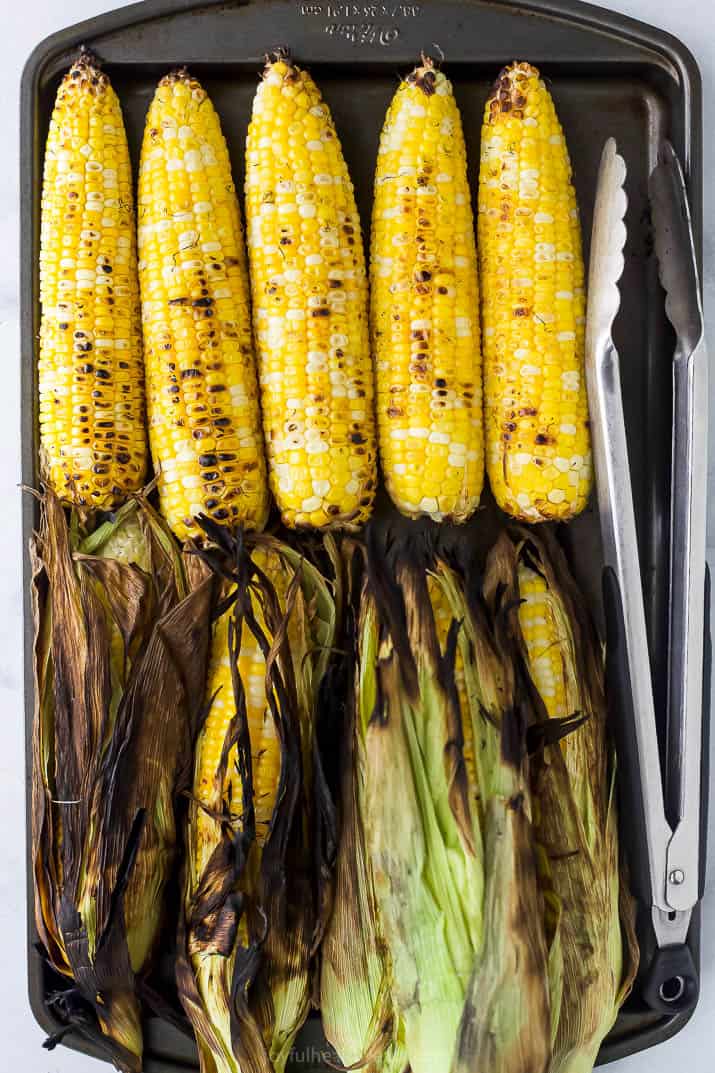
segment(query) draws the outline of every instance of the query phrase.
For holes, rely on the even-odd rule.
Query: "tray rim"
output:
[[[197,10],[268,6],[271,0],[139,0],[68,26],[45,37],[33,48],[24,65],[20,85],[20,213],[19,244],[21,403],[21,461],[23,486],[33,483],[35,451],[33,423],[34,361],[36,303],[34,262],[25,252],[33,249],[39,212],[38,183],[41,176],[41,147],[35,143],[34,108],[41,75],[50,61],[80,45],[144,22]],[[689,193],[698,265],[702,282],[703,158],[702,77],[695,55],[677,35],[625,14],[581,0],[461,0],[462,6],[501,9],[515,15],[533,15],[564,21],[585,30],[609,34],[666,58],[677,72],[683,105],[683,164]],[[63,1027],[50,1011],[36,984],[39,964],[34,947],[36,940],[31,851],[32,737],[35,703],[33,660],[34,632],[30,591],[32,572],[28,547],[35,525],[35,505],[31,496],[22,494],[25,769],[26,792],[27,990],[31,1012],[41,1029],[49,1035]],[[646,1029],[613,1041],[599,1062],[602,1066],[664,1042],[679,1033],[692,1018],[695,1009],[660,1021]],[[63,1042],[72,1049],[107,1061],[99,1047],[74,1031]],[[188,1070],[186,1064],[151,1058],[144,1064],[148,1073],[156,1069]],[[693,924],[699,953],[700,907],[695,910]]]

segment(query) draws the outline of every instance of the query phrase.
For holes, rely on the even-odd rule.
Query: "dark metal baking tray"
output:
[[[550,83],[570,146],[587,248],[599,156],[606,137],[613,135],[628,165],[629,233],[622,287],[623,302],[614,334],[622,359],[623,388],[656,693],[663,706],[666,632],[672,332],[665,318],[653,254],[646,184],[662,136],[670,137],[685,165],[699,256],[701,248],[702,200],[701,88],[698,67],[688,50],[672,36],[622,16],[571,0],[371,2],[334,0],[147,0],[62,31],[41,43],[26,62],[21,91],[21,154],[22,450],[24,483],[36,486],[37,432],[36,352],[39,318],[37,265],[42,154],[52,105],[59,80],[81,43],[90,47],[103,62],[121,99],[135,167],[146,109],[157,80],[169,67],[187,63],[205,84],[219,111],[231,152],[237,186],[242,189],[244,139],[257,77],[265,52],[282,45],[313,70],[332,109],[350,167],[367,233],[378,134],[399,74],[408,71],[421,51],[442,52],[463,113],[473,183],[476,178],[482,108],[491,82],[503,64],[518,57],[536,63]],[[689,1016],[662,1017],[647,1011],[636,991],[600,1052],[605,1063],[655,1044],[679,1032]],[[147,1019],[147,1072],[166,1073],[197,1068],[194,1045],[163,1021]],[[592,508],[567,530],[581,580],[600,606],[600,554],[597,518]],[[35,947],[31,874],[28,859],[28,969],[31,1006],[40,1025],[50,1034],[59,1027],[47,1007],[47,996],[56,986]],[[327,1070],[324,1060],[336,1061],[323,1040],[317,1018],[310,1019],[296,1045],[292,1070]],[[28,789],[34,697],[31,658],[31,609],[25,596],[25,663]],[[24,505],[25,542],[36,524],[35,503],[28,495]],[[697,962],[700,918],[696,912],[689,940]],[[71,1034],[64,1041],[74,1048],[97,1054],[85,1041]],[[29,593],[29,564],[25,562],[25,594]]]

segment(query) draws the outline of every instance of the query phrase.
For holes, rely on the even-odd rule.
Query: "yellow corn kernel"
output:
[[[120,105],[106,75],[101,72],[88,54],[83,53],[60,84],[47,136],[41,207],[40,280],[41,323],[38,371],[41,474],[65,503],[88,509],[110,509],[140,487],[146,472],[146,439],[143,373],[131,167]]]
[[[375,361],[380,458],[388,492],[398,508],[406,515],[465,521],[478,506],[483,483],[484,464],[477,261],[462,122],[449,80],[426,59],[400,86],[390,106],[380,140],[373,207],[370,277],[371,285],[371,329]]]
[[[255,97],[246,150],[246,209],[255,335],[257,343],[263,417],[271,487],[287,526],[356,527],[368,520],[376,488],[376,457],[372,373],[368,340],[367,285],[359,217],[350,180],[330,113],[310,75],[285,61],[269,62]]]
[[[245,252],[238,201],[232,179],[228,152],[215,109],[202,86],[184,71],[175,72],[161,80],[147,115],[139,174],[139,247],[150,444],[159,483],[161,510],[179,539],[201,533],[194,516],[202,512],[223,525],[262,530],[268,514],[269,498],[251,331]]]
[[[502,72],[486,105],[482,135],[478,222],[482,303],[487,469],[492,490],[499,506],[513,516],[529,522],[571,518],[586,506],[591,484],[591,453],[584,365],[584,273],[578,212],[568,152],[552,99],[537,70],[526,63],[514,63]]]

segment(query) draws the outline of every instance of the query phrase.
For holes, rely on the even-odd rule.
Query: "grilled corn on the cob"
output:
[[[556,928],[563,964],[560,1006],[555,1027],[551,1073],[591,1073],[600,1046],[631,987],[638,962],[632,902],[620,875],[613,757],[607,733],[601,650],[563,553],[551,535],[535,536],[533,531],[515,530],[511,539],[504,533],[492,552],[488,588],[505,593],[512,607],[517,608],[515,628],[529,677],[539,699],[537,722],[547,744],[533,771],[533,793],[538,802],[537,837],[549,857],[551,891],[562,905]],[[557,745],[560,733],[551,730],[559,722],[569,730]]]
[[[223,525],[243,524],[250,529],[263,529],[269,505],[251,330],[243,232],[226,143],[214,107],[202,86],[183,69],[161,80],[147,115],[139,174],[139,232],[140,276],[145,347],[150,446],[158,479],[162,511],[179,539],[200,534],[194,517],[201,512]]]
[[[235,650],[229,646],[229,625],[234,611],[229,610],[217,622],[214,629],[207,686],[208,714],[197,743],[194,782],[195,799],[188,836],[187,893],[189,901],[201,885],[214,856],[224,840],[226,830],[239,831],[247,819],[247,809],[254,809],[255,844],[262,849],[269,831],[279,785],[282,749],[266,692],[266,662],[258,640],[244,621],[238,648],[237,670],[245,697],[245,726],[250,752],[252,803],[244,800],[245,775],[242,769],[241,742],[236,730],[237,708],[234,693],[232,662]],[[221,1003],[221,982],[229,993],[237,950],[220,948],[217,941],[208,950],[194,941],[191,962],[199,994],[221,1049],[208,1050],[205,1040],[197,1036],[203,1070],[216,1069],[217,1073],[240,1073],[240,1066],[233,1047],[230,1002]],[[279,598],[285,602],[286,580],[280,563],[269,564],[268,555],[257,553],[256,561],[262,570],[270,569],[273,581],[279,585]],[[249,946],[247,922],[238,922],[239,943]],[[256,606],[259,630],[266,631],[265,620]]]
[[[196,1033],[203,1073],[239,1073],[246,1068],[283,1071],[294,1037],[308,1012],[310,1000],[309,943],[313,922],[305,803],[309,778],[302,759],[311,755],[316,694],[332,643],[332,600],[322,578],[299,554],[267,537],[254,549],[237,588],[237,605],[222,614],[215,626],[207,687],[208,713],[196,747],[193,799],[189,817],[184,914],[184,939],[180,945],[178,977],[180,995]],[[237,979],[242,980],[241,995],[236,995]]]
[[[152,956],[163,918],[164,893],[177,847],[174,801],[189,789],[187,775],[203,697],[210,630],[211,584],[199,582],[190,593],[181,557],[166,526],[144,499],[131,500],[82,541],[74,519],[70,524],[58,499],[49,488],[43,498],[40,527],[31,549],[36,569],[33,597],[37,615],[36,680],[38,704],[34,730],[32,845],[36,927],[51,967],[72,981],[72,988],[55,996],[60,1020],[94,1037],[123,1073],[139,1073],[142,1067],[142,1021],[138,982]]]
[[[487,102],[482,135],[478,222],[485,385],[486,452],[489,480],[498,505],[509,514],[529,522],[570,519],[586,506],[591,482],[591,454],[584,366],[584,273],[578,212],[567,147],[552,99],[537,70],[527,63],[515,63],[503,70]]]
[[[444,564],[423,534],[414,542],[411,529],[401,542],[398,529],[385,535],[368,534],[368,572],[359,622],[354,777],[347,835],[358,856],[355,872],[367,889],[354,896],[340,869],[333,917],[323,949],[321,1004],[326,1032],[344,1062],[362,1066],[372,1073],[460,1073],[473,1070],[546,1072],[550,1049],[550,978],[532,830],[523,719],[516,698],[516,678],[488,624],[478,599],[467,598],[461,575]],[[352,935],[370,911],[366,942]]]
[[[372,220],[371,269],[371,326],[376,368],[377,413],[381,464],[389,494],[402,512],[412,517],[423,514],[438,520],[465,521],[478,506],[483,482],[482,394],[476,246],[461,119],[449,80],[427,58],[400,86],[388,111],[379,146]]]
[[[88,510],[111,508],[142,485],[146,466],[143,376],[131,167],[120,105],[106,75],[100,71],[89,54],[83,53],[62,81],[51,118],[45,157],[41,211],[40,298],[42,308],[38,370],[41,474],[64,502]]]
[[[283,59],[268,63],[255,97],[247,141],[246,206],[254,321],[258,352],[264,426],[272,490],[287,526],[358,526],[369,517],[376,487],[376,457],[372,375],[368,338],[367,284],[359,217],[350,180],[330,112],[309,74]]]

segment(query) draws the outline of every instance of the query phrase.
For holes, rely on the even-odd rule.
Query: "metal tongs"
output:
[[[662,775],[617,350],[610,332],[621,302],[618,284],[624,267],[626,164],[609,138],[601,159],[592,233],[586,339],[586,369],[604,561],[603,587],[607,626],[607,669],[610,695],[621,746],[622,790],[629,813],[629,861],[633,891],[650,912],[656,945],[641,992],[652,1008],[669,1013],[691,1009],[698,998],[698,975],[687,940],[692,913],[703,893],[701,791],[703,751],[703,701],[706,658],[707,604],[706,582],[707,406],[707,360],[698,274],[684,177],[673,147],[665,142],[650,181],[651,206],[661,283],[666,293],[666,311],[677,339],[673,362],[673,401],[666,779]]]

